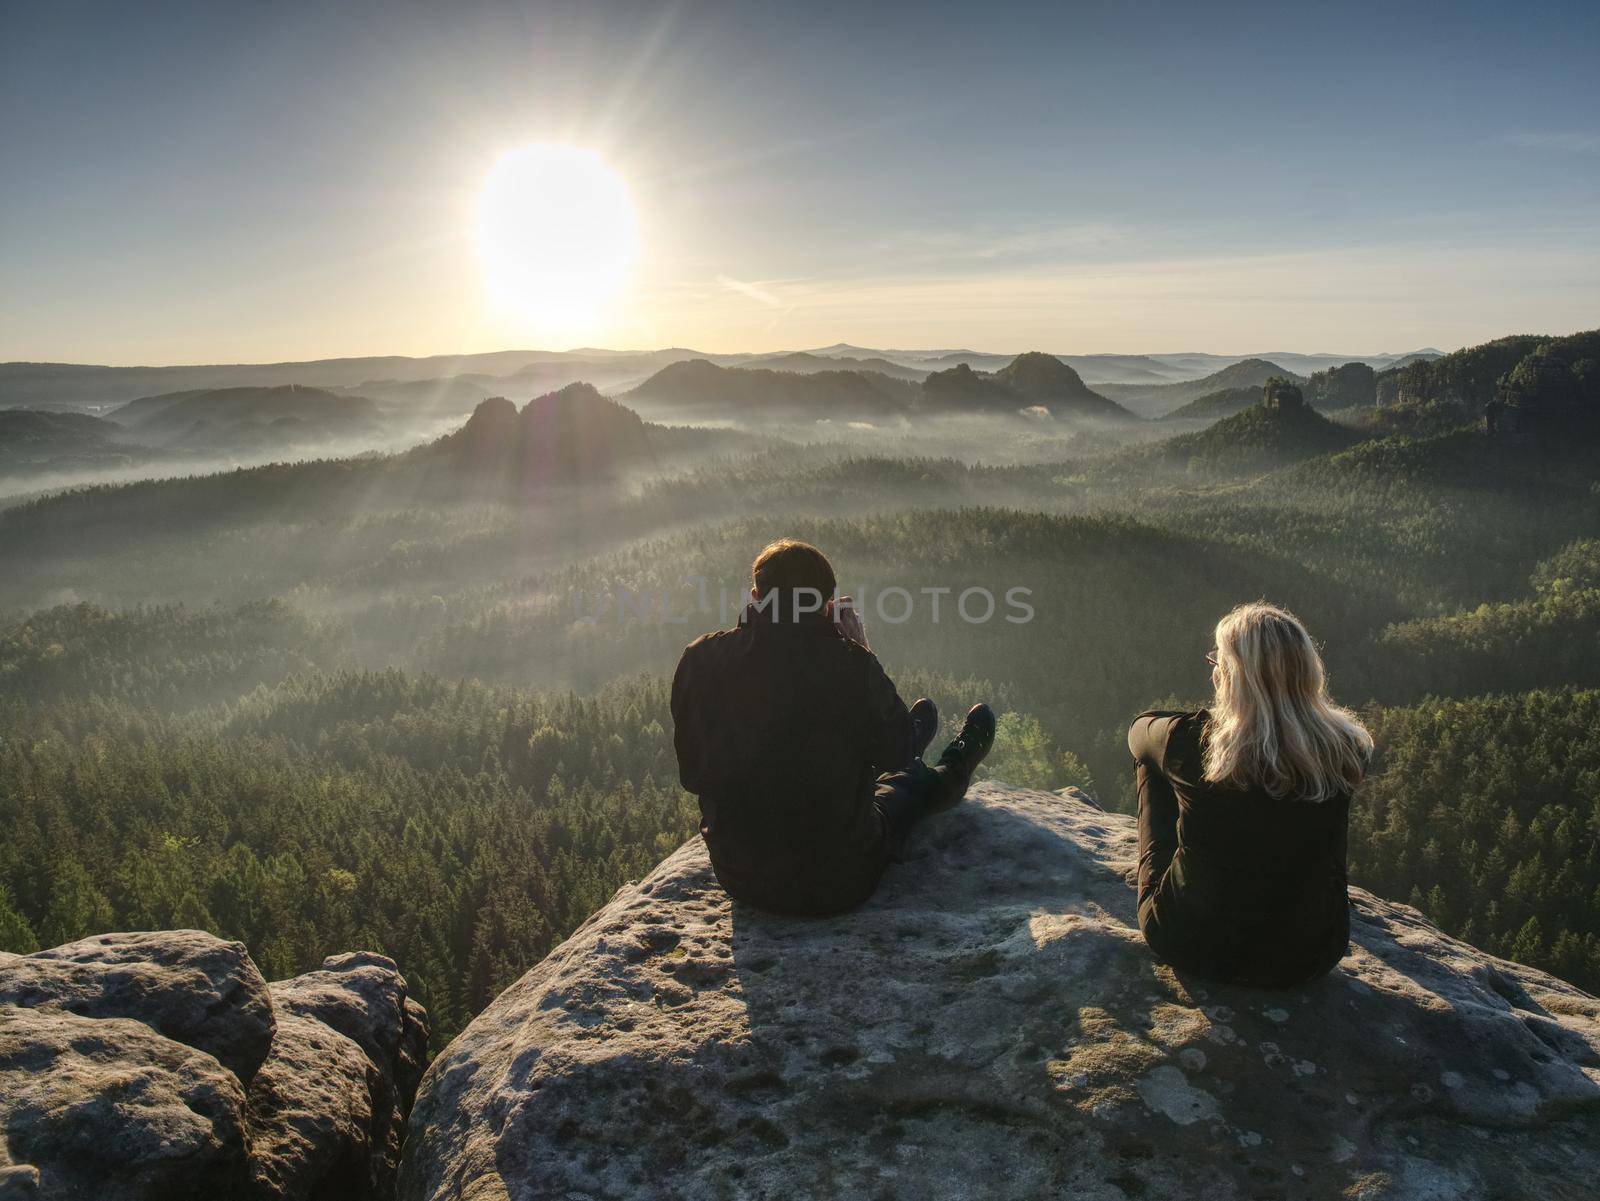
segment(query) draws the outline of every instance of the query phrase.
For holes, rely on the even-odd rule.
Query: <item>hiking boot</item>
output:
[[[912,757],[919,760],[937,732],[939,717],[937,707],[933,701],[927,698],[920,698],[912,705],[909,711],[912,729]]]
[[[987,704],[979,703],[969,711],[957,736],[944,750],[938,763],[962,769],[968,779],[992,748],[997,726],[995,715]]]

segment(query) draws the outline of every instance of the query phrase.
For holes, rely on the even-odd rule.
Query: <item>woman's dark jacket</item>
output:
[[[1137,763],[1140,795],[1140,924],[1153,951],[1173,964],[1240,984],[1282,988],[1303,982],[1330,970],[1347,951],[1350,930],[1347,888],[1348,791],[1316,804],[1275,797],[1260,788],[1242,790],[1205,781],[1202,768],[1202,741],[1210,714],[1202,711],[1143,713],[1130,728],[1128,746]]]

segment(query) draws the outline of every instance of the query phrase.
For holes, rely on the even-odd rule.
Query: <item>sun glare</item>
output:
[[[593,325],[607,304],[617,298],[628,279],[638,247],[633,206],[623,179],[594,152],[568,146],[536,145],[509,152],[497,162],[483,188],[477,211],[477,249],[487,286],[496,304],[546,329],[580,331]]]

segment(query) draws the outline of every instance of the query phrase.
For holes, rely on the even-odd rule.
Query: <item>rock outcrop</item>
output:
[[[0,956],[0,1201],[24,1198],[179,1201],[186,1198],[386,1198],[392,1195],[404,1124],[426,1057],[426,1017],[392,961],[372,953],[329,957],[320,970],[269,986],[240,945],[198,931],[106,934],[34,954]]]
[[[1040,352],[1025,352],[994,374],[994,379],[1014,392],[1026,402],[1042,405],[1058,418],[1070,414],[1133,421],[1139,420],[1131,412],[1089,388],[1074,369],[1054,356]]]
[[[922,382],[922,404],[931,411],[957,411],[1014,413],[1031,402],[989,375],[976,372],[965,362],[948,369],[934,372]]]
[[[442,469],[455,482],[486,489],[494,495],[534,492],[547,487],[608,478],[651,457],[649,428],[636,412],[605,397],[587,383],[572,383],[559,390],[532,399],[519,411],[512,402],[499,396],[482,401],[460,429],[412,452],[412,461]]]
[[[261,1128],[270,1124],[284,1135],[257,1153],[263,1177],[289,1179],[298,1174],[301,1147],[336,1163],[338,1176],[349,1181],[339,1196],[392,1197],[406,1119],[427,1061],[426,1011],[406,994],[406,983],[391,960],[371,952],[329,956],[320,969],[270,986],[281,1029],[303,1030],[303,1036],[280,1038],[283,1053],[267,1061],[272,1079],[252,1086],[251,1105]],[[310,1053],[312,1035],[332,1033],[322,1039],[337,1056]],[[321,1089],[328,1096],[308,1105],[304,1099]],[[336,1138],[320,1138],[317,1132],[336,1127]]]
[[[0,1005],[68,1012],[92,1018],[119,1017],[141,1021],[168,1038],[209,1054],[247,1085],[267,1057],[273,1037],[273,1010],[267,985],[241,943],[223,941],[201,931],[107,933],[0,963]]]
[[[1133,924],[1133,823],[1071,797],[980,784],[963,806],[924,825],[870,903],[836,920],[785,920],[728,903],[696,838],[612,901],[474,1021],[427,1072],[412,1118],[399,1185],[403,1200],[639,1197],[1590,1198],[1600,1174],[1600,1001],[1547,975],[1488,956],[1437,931],[1414,910],[1353,889],[1353,947],[1336,972],[1308,987],[1277,993],[1223,987],[1155,962]]]

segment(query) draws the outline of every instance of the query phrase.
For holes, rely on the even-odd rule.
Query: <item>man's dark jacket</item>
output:
[[[907,708],[872,652],[842,634],[824,612],[795,615],[772,601],[766,608],[747,606],[736,628],[709,633],[686,647],[675,675],[671,702],[681,783],[700,799],[701,827],[718,878],[731,896],[777,912],[823,914],[850,908],[871,894],[890,854],[882,817],[872,798],[877,775],[903,766],[911,757],[911,724]]]

